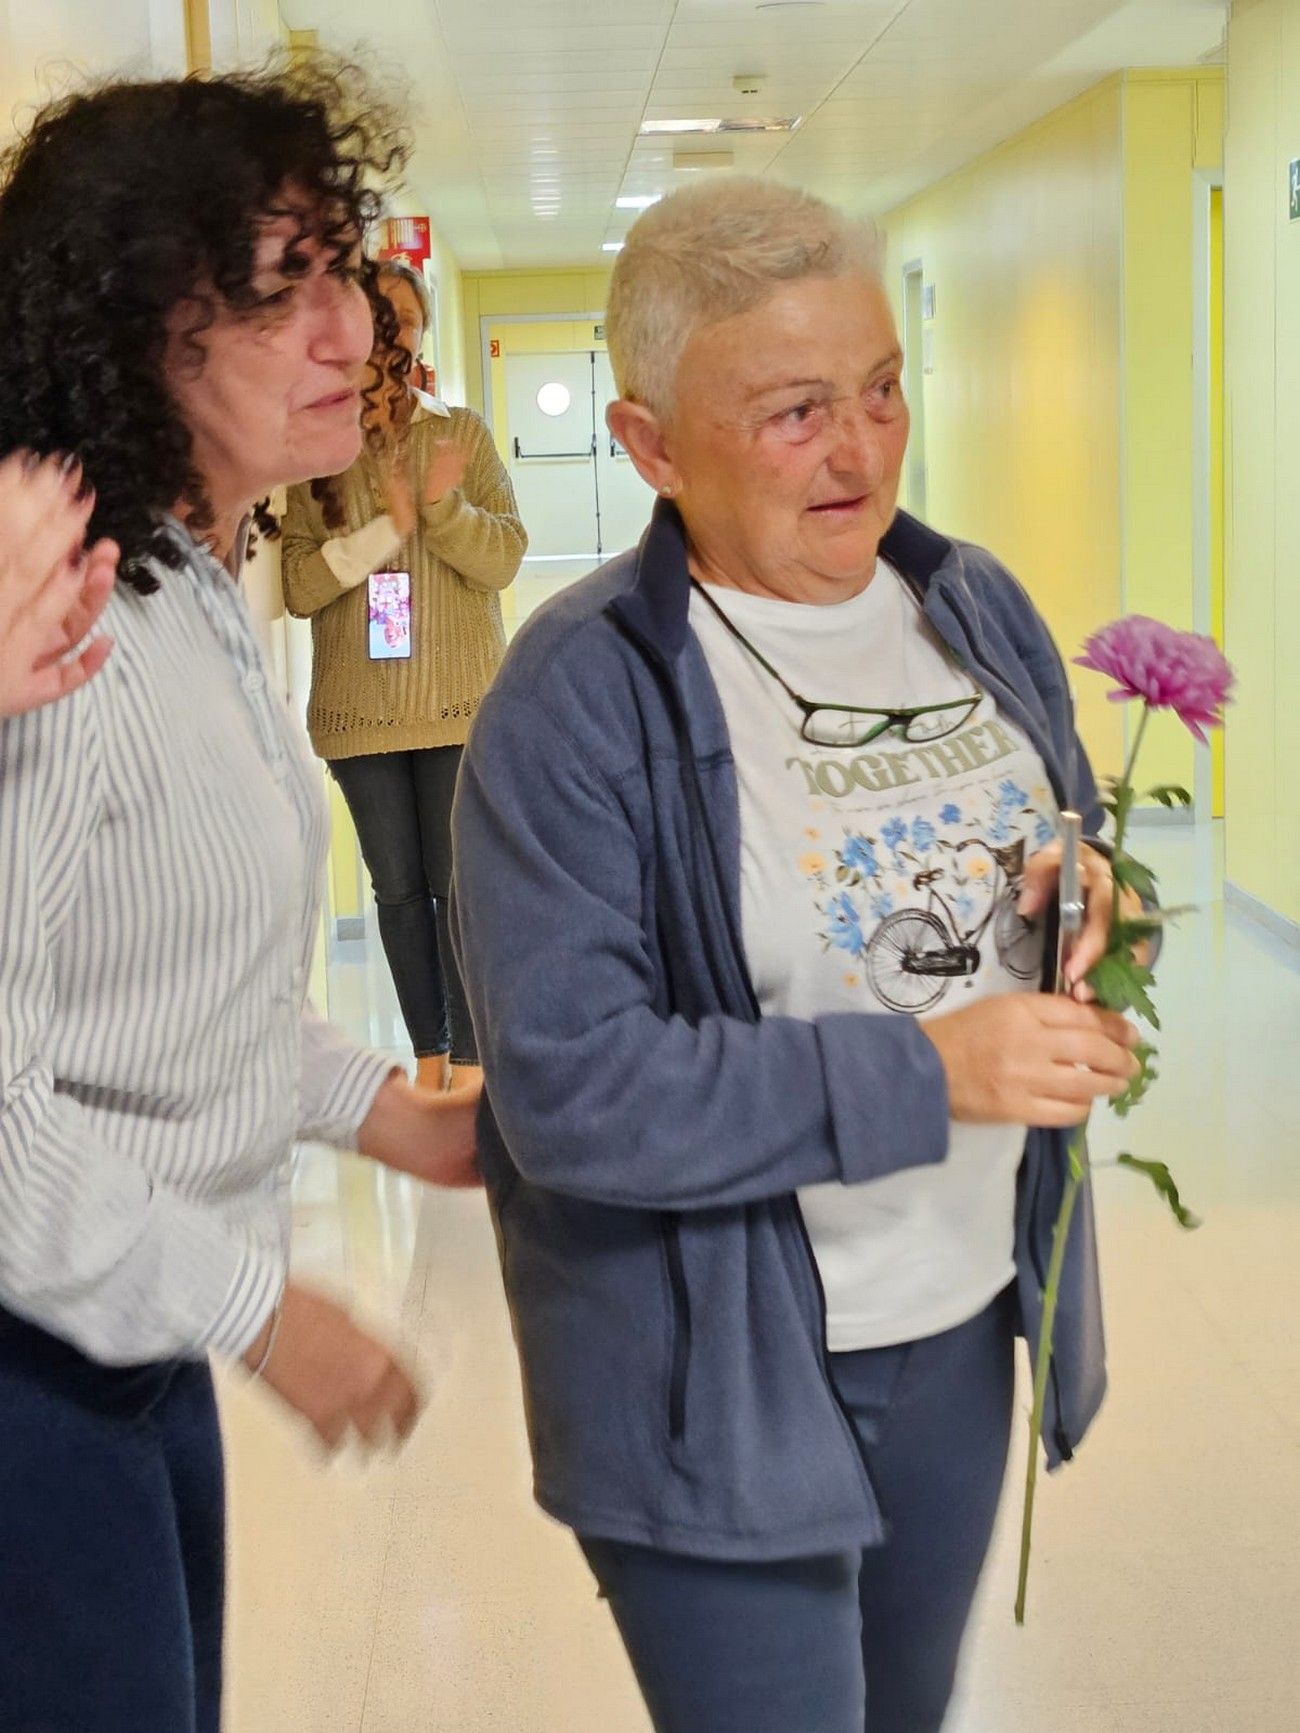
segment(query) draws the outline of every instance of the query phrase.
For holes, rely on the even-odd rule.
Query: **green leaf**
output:
[[[1090,971],[1087,979],[1103,1008],[1118,1011],[1135,1011],[1155,1028],[1160,1029],[1159,1017],[1148,992],[1155,979],[1151,970],[1137,963],[1126,953],[1109,952]]]
[[[1140,916],[1122,918],[1112,924],[1107,946],[1107,955],[1126,959],[1135,948],[1156,938],[1184,915],[1195,911],[1186,908],[1145,910]]]
[[[1176,924],[1187,916],[1198,912],[1198,905],[1187,904],[1168,907],[1157,907],[1145,908],[1140,916],[1122,918],[1112,926],[1112,941],[1118,935],[1125,933],[1132,934],[1139,929],[1137,937],[1148,937],[1170,925]],[[1116,948],[1123,948],[1122,944],[1116,943]]]
[[[1126,1118],[1144,1100],[1152,1085],[1158,1080],[1159,1074],[1153,1061],[1158,1057],[1157,1050],[1150,1044],[1141,1042],[1134,1052],[1141,1068],[1138,1074],[1130,1083],[1122,1095],[1110,1103],[1117,1117]]]
[[[1121,919],[1112,926],[1109,948],[1116,952],[1127,951],[1135,945],[1160,934],[1169,917],[1159,911],[1154,911],[1147,916]]]
[[[1184,787],[1175,784],[1157,785],[1139,796],[1140,801],[1154,801],[1167,808],[1181,807],[1190,808],[1193,804],[1193,795]]]
[[[1201,1220],[1182,1203],[1178,1187],[1166,1163],[1139,1159],[1127,1153],[1121,1153],[1117,1159],[1118,1165],[1146,1175],[1159,1193],[1165,1200],[1178,1224],[1187,1231],[1193,1231],[1201,1225]]]
[[[1115,880],[1121,887],[1133,890],[1146,902],[1154,903],[1158,900],[1156,875],[1142,863],[1125,853],[1117,853],[1112,860],[1112,870]]]

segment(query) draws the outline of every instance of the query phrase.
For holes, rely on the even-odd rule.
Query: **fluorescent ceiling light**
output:
[[[770,133],[783,133],[796,131],[802,124],[803,116],[758,118],[744,117],[723,120],[719,129],[723,134]]]
[[[627,195],[618,197],[615,202],[617,209],[642,210],[649,208],[661,200],[664,195],[660,194],[652,195]]]
[[[773,117],[759,118],[754,117],[668,120],[644,121],[639,130],[642,136],[697,134],[710,135],[734,133],[745,134],[785,133],[794,131],[802,124],[802,116],[777,118]]]
[[[719,118],[709,120],[679,120],[645,121],[640,128],[640,134],[647,135],[689,133],[715,133],[721,129],[722,122]]]

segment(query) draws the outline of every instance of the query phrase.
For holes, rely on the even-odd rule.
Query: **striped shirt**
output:
[[[287,1270],[292,1143],[304,1137],[348,1147],[392,1064],[351,1044],[305,1004],[329,824],[319,772],[299,727],[269,681],[242,594],[226,570],[175,528],[188,554],[183,570],[159,570],[160,592],[145,598],[120,585],[105,618],[117,646],[103,673],[69,699],[0,725],[0,1304],[109,1364],[245,1351],[274,1307]]]

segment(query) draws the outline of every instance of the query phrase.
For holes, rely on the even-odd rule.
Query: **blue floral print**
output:
[[[825,937],[830,945],[855,955],[861,952],[865,944],[859,913],[850,895],[846,892],[833,896],[826,909],[828,927]]]
[[[875,879],[880,878],[880,867],[873,843],[863,836],[848,836],[840,853],[840,858],[843,866],[864,878]]]

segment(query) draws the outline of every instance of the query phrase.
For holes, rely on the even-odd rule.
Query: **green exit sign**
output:
[[[1292,221],[1300,220],[1300,159],[1295,159],[1290,162],[1289,169],[1289,201],[1290,217]]]

